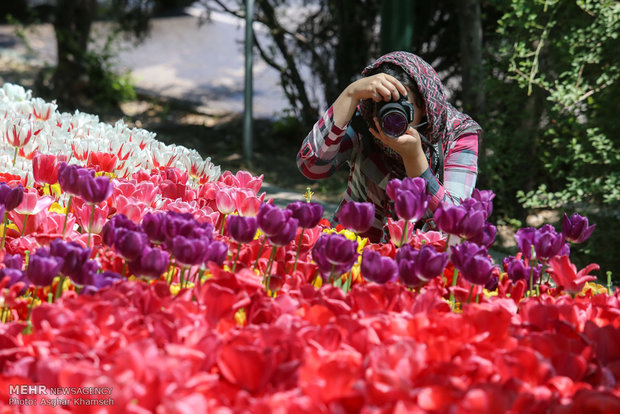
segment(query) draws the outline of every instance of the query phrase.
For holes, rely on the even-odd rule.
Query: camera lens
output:
[[[407,129],[408,123],[406,118],[401,111],[392,111],[387,113],[382,117],[381,124],[382,129],[385,134],[391,137],[398,137],[404,134]]]

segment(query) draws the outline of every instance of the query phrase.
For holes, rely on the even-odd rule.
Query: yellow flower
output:
[[[608,292],[607,288],[605,286],[598,284],[594,282],[586,282],[585,286],[579,294],[580,295],[585,295],[588,290],[592,291],[593,296],[594,295]]]
[[[67,210],[66,208],[62,207],[59,203],[55,202],[49,207],[49,211],[61,214],[66,214]]]
[[[243,308],[241,308],[235,313],[234,318],[236,322],[239,326],[244,327],[246,324],[246,316],[245,309]]]

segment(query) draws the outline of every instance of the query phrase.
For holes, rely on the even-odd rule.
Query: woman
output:
[[[348,163],[351,171],[341,207],[347,201],[372,202],[375,206],[375,218],[373,226],[365,236],[374,242],[385,240],[384,225],[387,217],[394,216],[385,190],[388,182],[393,178],[422,177],[427,183],[427,191],[432,197],[426,217],[430,217],[441,201],[458,204],[463,199],[470,197],[476,182],[477,172],[478,139],[482,128],[467,115],[458,111],[447,101],[442,83],[434,69],[418,56],[407,52],[394,52],[383,56],[362,72],[363,77],[348,86],[319,120],[305,139],[297,156],[298,167],[308,179],[322,179],[331,175],[344,162]],[[376,115],[377,103],[395,101],[404,96],[413,106],[413,120],[403,134],[395,138],[387,136]]]

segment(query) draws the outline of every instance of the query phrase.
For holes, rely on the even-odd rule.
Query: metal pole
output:
[[[245,26],[245,73],[244,104],[243,142],[244,158],[250,165],[252,160],[253,144],[253,105],[252,101],[253,95],[253,80],[252,67],[253,45],[253,35],[252,26],[254,10],[254,0],[245,0],[246,7]]]

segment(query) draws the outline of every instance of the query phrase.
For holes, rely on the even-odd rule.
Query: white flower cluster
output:
[[[27,158],[35,151],[45,154],[64,155],[69,163],[86,164],[92,153],[114,154],[118,159],[113,172],[118,178],[127,178],[140,169],[149,170],[162,166],[173,167],[186,172],[196,180],[207,181],[216,181],[221,173],[221,168],[213,164],[209,158],[203,159],[197,151],[183,146],[165,144],[155,139],[156,134],[140,128],[131,128],[121,120],[112,125],[100,122],[98,116],[77,111],[72,114],[58,112],[56,103],[32,97],[32,92],[19,85],[5,83],[0,89],[0,171],[14,174],[26,179],[26,184],[33,183],[31,161]]]

